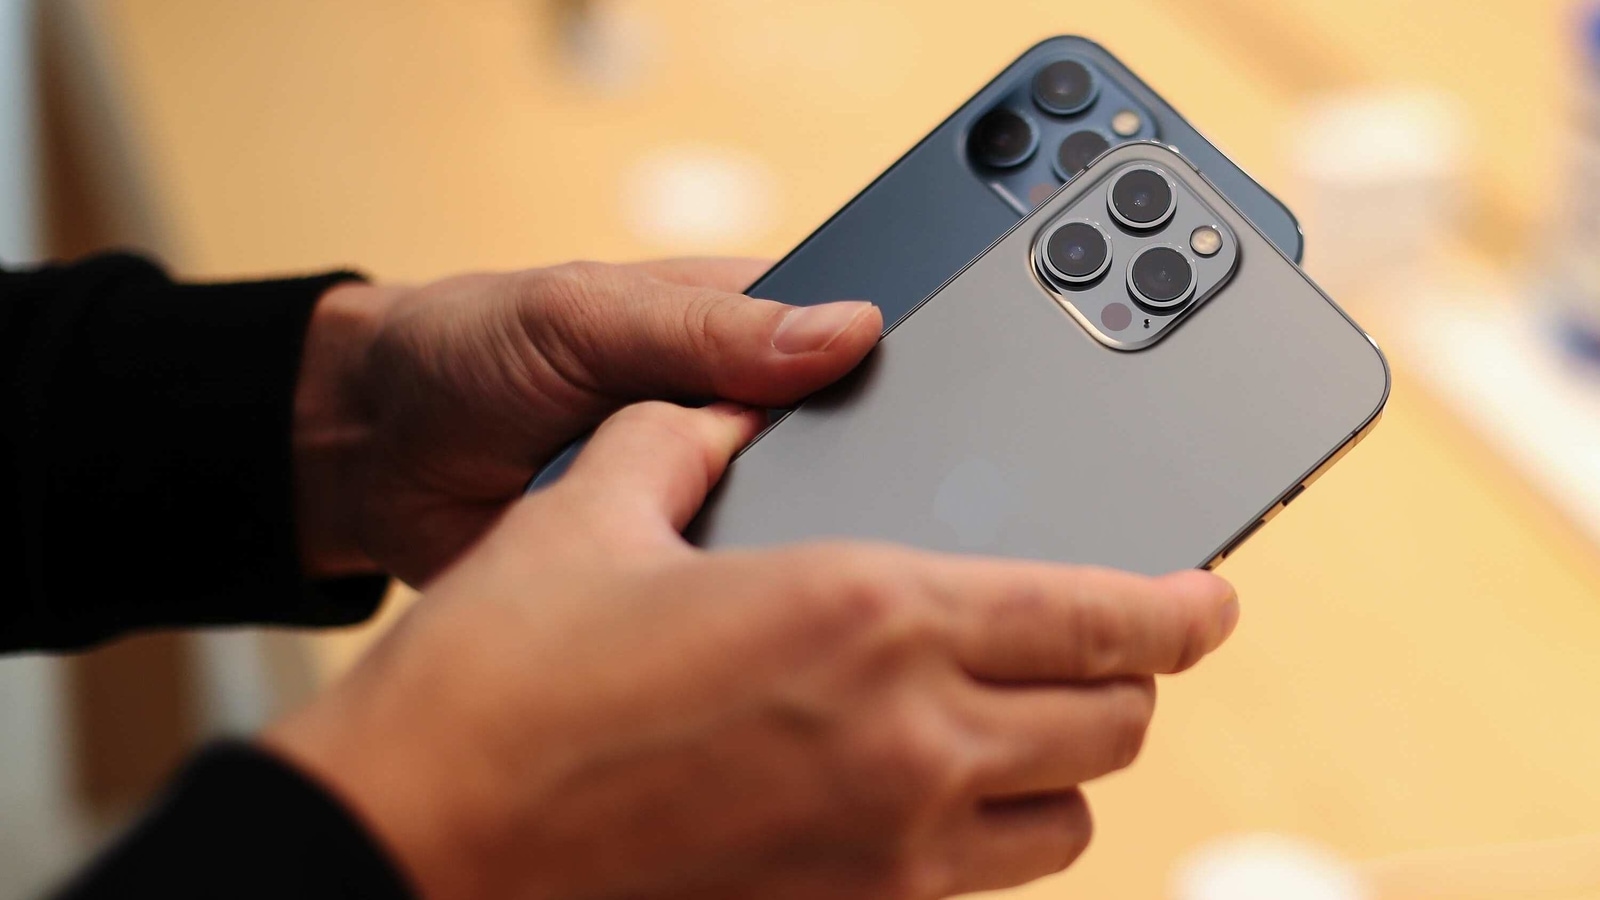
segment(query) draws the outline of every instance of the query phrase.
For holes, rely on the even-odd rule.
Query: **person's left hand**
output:
[[[725,399],[768,408],[790,404],[848,373],[875,344],[883,323],[877,309],[864,301],[800,308],[738,294],[768,267],[762,260],[688,259],[629,265],[575,263],[514,273],[459,276],[416,288],[348,283],[329,290],[312,315],[296,396],[293,435],[297,520],[303,564],[312,576],[347,574],[380,567],[417,586],[427,581],[477,538],[521,492],[528,479],[563,447],[622,406],[641,399]]]

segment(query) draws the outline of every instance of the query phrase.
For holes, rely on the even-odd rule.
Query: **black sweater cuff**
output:
[[[289,765],[247,743],[227,742],[212,745],[187,767],[160,806],[60,894],[63,900],[108,897],[188,897],[278,898],[410,898],[413,892],[376,842],[333,797]]]
[[[0,649],[78,647],[134,628],[245,623],[327,625],[357,622],[369,616],[381,600],[386,581],[375,577],[309,584],[301,572],[295,535],[290,441],[293,399],[305,334],[314,305],[332,284],[360,277],[348,271],[300,279],[232,284],[176,284],[149,261],[113,254],[70,266],[0,275],[7,301],[0,310],[0,358],[6,366],[8,479],[3,489],[19,531],[10,549],[14,595],[0,601]]]

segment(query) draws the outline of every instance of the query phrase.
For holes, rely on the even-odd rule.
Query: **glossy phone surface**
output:
[[[1128,144],[1113,150],[993,245],[893,328],[859,371],[782,418],[739,456],[688,534],[704,547],[760,545],[823,537],[880,538],[929,548],[1107,565],[1149,574],[1214,564],[1374,424],[1388,395],[1388,367],[1373,342],[1185,158],[1158,144]],[[1118,189],[1123,175],[1138,169],[1158,196],[1163,182],[1174,196],[1165,217],[1151,225],[1163,205],[1131,227],[1112,213],[1114,191],[1132,211],[1147,193]],[[1076,251],[1093,230],[1105,239],[1105,259]]]
[[[1285,206],[1222,153],[1110,53],[1092,41],[1077,36],[1059,36],[1042,41],[1022,55],[749,288],[750,296],[806,306],[844,299],[868,299],[879,306],[887,329],[1073,175],[1062,164],[1062,143],[1086,134],[1099,136],[1108,145],[1150,138],[1178,148],[1205,173],[1287,254],[1298,261],[1303,248],[1298,223]],[[1025,119],[1033,130],[1032,150],[1014,165],[989,166],[974,146],[975,128],[999,110]],[[1050,67],[1075,64],[1085,71],[1091,90],[1071,106],[1051,109],[1052,97],[1041,97],[1036,85]],[[574,443],[530,482],[530,491],[555,480],[581,447]],[[1119,113],[1133,113],[1138,124],[1118,134]]]

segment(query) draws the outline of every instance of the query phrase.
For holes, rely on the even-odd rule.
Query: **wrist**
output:
[[[435,669],[399,655],[385,642],[373,650],[353,672],[308,705],[273,723],[257,737],[259,746],[298,769],[337,800],[358,821],[423,897],[497,896],[485,886],[491,868],[484,850],[514,828],[490,798],[502,796],[505,788],[481,771],[483,748],[470,742],[441,752],[437,738],[456,734],[453,721],[439,719],[434,711],[452,706],[450,702],[418,706],[396,698],[449,697]],[[425,685],[414,680],[421,673]]]
[[[309,577],[324,578],[376,571],[376,565],[362,547],[360,518],[368,455],[373,429],[371,389],[367,375],[367,354],[398,289],[352,281],[339,284],[325,292],[314,309],[307,330],[293,404],[291,444],[297,536],[302,567]]]

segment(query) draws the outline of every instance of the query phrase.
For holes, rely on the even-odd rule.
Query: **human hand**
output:
[[[875,307],[861,302],[799,308],[739,295],[768,265],[756,260],[685,259],[624,266],[580,263],[507,274],[458,276],[414,289],[349,283],[328,291],[312,316],[297,393],[294,437],[297,517],[303,562],[312,575],[329,576],[382,568],[413,584],[423,584],[481,534],[552,455],[627,402],[643,399],[725,399],[767,407],[789,405],[847,373],[874,345],[883,323]]]
[[[721,405],[693,411],[655,402],[626,408],[603,424],[562,481],[515,504],[495,527],[437,580],[366,659],[335,689],[266,732],[265,743],[324,783],[364,820],[426,897],[628,898],[927,898],[1017,884],[1065,867],[1088,843],[1091,822],[1078,784],[1130,764],[1138,751],[1155,702],[1152,674],[1182,671],[1223,642],[1237,620],[1238,604],[1225,581],[1197,570],[1155,579],[1091,568],[931,554],[883,545],[833,543],[754,551],[701,552],[678,536],[732,456],[758,429],[762,415]]]

